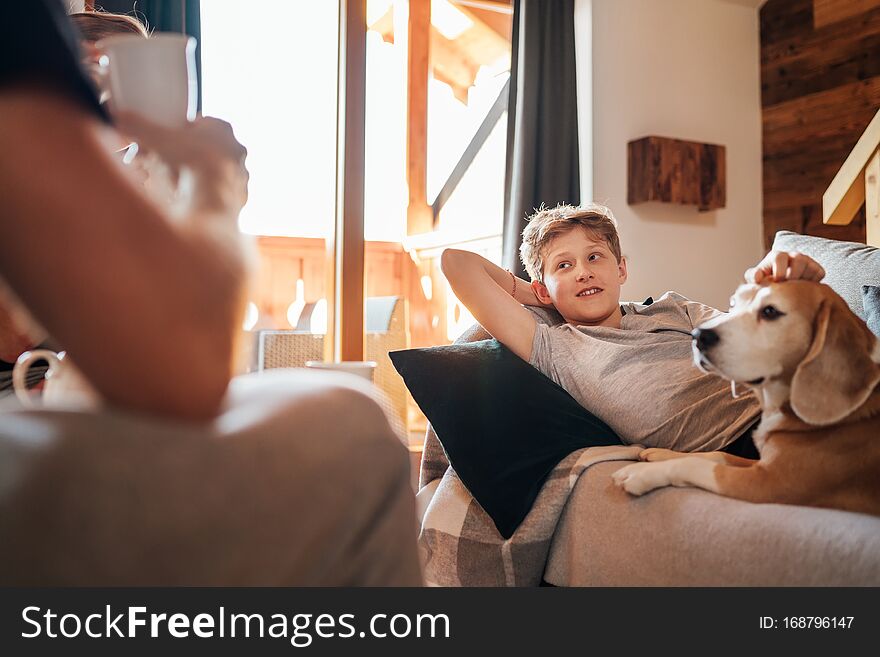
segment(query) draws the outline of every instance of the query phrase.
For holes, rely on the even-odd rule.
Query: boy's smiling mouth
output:
[[[602,288],[597,287],[593,286],[595,287],[590,287],[583,290],[579,292],[576,296],[579,297],[585,297],[594,295],[599,293],[603,291]]]

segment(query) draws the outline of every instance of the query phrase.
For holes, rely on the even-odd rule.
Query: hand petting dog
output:
[[[826,273],[823,267],[809,256],[798,252],[787,252],[772,250],[754,267],[747,269],[744,275],[746,282],[757,284],[801,279],[818,282],[822,280]]]

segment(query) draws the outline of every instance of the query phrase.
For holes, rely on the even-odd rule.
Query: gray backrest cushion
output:
[[[866,317],[862,301],[862,285],[880,286],[880,250],[860,243],[848,242],[798,234],[790,231],[778,231],[775,237],[772,249],[784,251],[796,251],[810,256],[822,265],[826,271],[824,282],[837,292],[863,321]]]
[[[862,287],[863,295],[862,299],[866,317],[866,322],[870,330],[880,338],[880,286],[866,286]]]

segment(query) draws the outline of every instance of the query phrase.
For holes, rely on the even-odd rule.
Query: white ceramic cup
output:
[[[25,407],[31,408],[39,406],[51,408],[68,408],[73,409],[96,408],[100,405],[100,397],[63,351],[58,353],[50,350],[39,349],[25,352],[18,357],[13,369],[13,385],[16,395]],[[27,373],[32,364],[39,360],[46,360],[49,364],[41,397],[42,403],[38,404],[34,401],[35,397],[27,388]]]
[[[305,363],[307,368],[333,370],[357,375],[372,382],[375,369],[378,364],[374,361],[354,361],[332,362],[314,361],[310,360]]]
[[[195,59],[196,39],[187,35],[172,33],[159,33],[147,38],[137,35],[112,36],[101,40],[96,44],[107,58],[102,61],[106,68],[106,82],[110,97],[111,107],[116,111],[130,111],[139,113],[155,123],[171,127],[179,127],[195,119],[198,89]]]

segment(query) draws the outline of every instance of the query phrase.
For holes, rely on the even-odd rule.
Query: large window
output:
[[[254,359],[259,357],[258,330],[298,330],[321,336],[327,333],[328,305],[333,301],[327,282],[333,259],[328,257],[327,240],[332,236],[335,215],[337,70],[339,16],[337,2],[293,0],[263,0],[259,3],[243,3],[238,0],[212,0],[201,5],[203,112],[230,121],[239,140],[248,148],[249,198],[239,220],[242,231],[258,237],[260,265],[245,327],[254,330]],[[309,339],[298,352],[303,360],[324,358],[333,347],[321,339]]]
[[[375,295],[397,295],[404,305],[408,345],[421,346],[448,343],[474,321],[453,295],[439,269],[439,256],[446,245],[475,250],[491,260],[500,263],[506,144],[506,103],[510,64],[510,33],[512,14],[509,4],[498,2],[452,2],[445,0],[368,0],[367,7],[366,117],[365,230],[368,239],[385,240],[385,251],[367,249],[366,288]],[[425,420],[410,403],[407,424],[418,432]],[[388,393],[398,401],[405,391],[390,381]]]
[[[437,265],[443,245],[471,248],[498,262],[502,221],[506,115],[502,106],[509,74],[511,9],[506,2],[455,2],[448,0],[428,0],[411,0],[426,18],[421,26],[410,24],[410,0],[367,0],[364,208],[366,320],[365,358],[380,361],[379,383],[394,400],[402,421],[418,429],[419,415],[402,397],[401,386],[387,359],[387,349],[449,342],[471,320],[450,293]],[[331,0],[262,0],[257,4],[234,0],[213,0],[201,4],[203,113],[228,119],[249,152],[250,198],[241,216],[241,230],[256,237],[262,262],[249,318],[255,341],[265,331],[286,331],[292,346],[283,363],[294,367],[321,351],[328,358],[333,348],[322,340],[332,299],[328,283],[333,266],[330,246],[336,213],[338,53],[339,6]],[[417,232],[412,226],[413,152],[424,181],[421,203],[429,208],[430,217]],[[427,56],[420,102],[414,102],[410,58],[417,49]],[[413,28],[417,37],[411,45],[407,37]]]
[[[503,4],[455,3],[448,0],[431,0],[430,26],[428,30],[429,62],[427,96],[427,202],[434,204],[510,79],[510,7]],[[409,54],[409,0],[367,0],[367,72],[365,233],[368,240],[402,241],[408,234],[406,221],[408,200],[406,157],[409,121],[407,113],[407,66]],[[449,235],[468,237],[500,234],[503,220],[503,191],[506,144],[506,112],[501,112],[491,124],[489,138],[482,141],[465,174],[442,209],[438,209],[437,227]]]
[[[212,0],[201,4],[203,76],[203,113],[224,118],[232,124],[239,140],[248,147],[248,167],[251,174],[249,200],[241,215],[241,229],[249,234],[324,238],[332,228],[335,203],[338,6],[331,0],[261,0],[257,4],[232,0]]]

